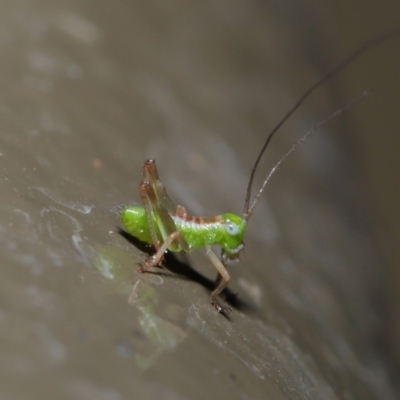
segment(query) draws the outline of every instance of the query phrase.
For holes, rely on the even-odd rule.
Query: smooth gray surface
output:
[[[232,268],[232,291],[239,294],[240,305],[227,320],[211,307],[204,279],[191,280],[166,272],[158,276],[137,274],[135,265],[144,255],[118,233],[117,205],[140,202],[138,191],[143,160],[154,157],[171,197],[197,216],[242,211],[249,170],[266,133],[311,82],[328,69],[329,42],[338,34],[330,2],[317,9],[281,2],[231,2],[31,1],[7,2],[0,14],[1,73],[0,78],[0,190],[3,198],[0,213],[1,256],[0,307],[0,395],[2,399],[232,399],[396,399],[385,357],[373,340],[381,322],[373,307],[371,293],[379,288],[381,278],[380,259],[358,207],[349,170],[335,142],[334,130],[346,130],[346,117],[336,120],[328,132],[320,131],[290,158],[272,180],[252,220],[246,236],[247,251],[243,260]],[[339,106],[331,98],[340,98],[339,105],[347,103],[329,84],[293,119],[272,146],[255,182],[259,186],[265,173],[309,127]],[[183,260],[211,280],[215,274],[201,252]]]

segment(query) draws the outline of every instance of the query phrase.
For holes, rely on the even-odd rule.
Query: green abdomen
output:
[[[121,215],[122,221],[127,232],[141,241],[149,244],[153,244],[148,226],[148,224],[145,209],[141,207],[128,206],[124,209]]]

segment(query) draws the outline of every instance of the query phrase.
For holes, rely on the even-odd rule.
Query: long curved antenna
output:
[[[323,120],[322,120],[317,123],[309,130],[296,142],[292,146],[279,160],[271,170],[268,175],[254,199],[250,206],[249,206],[247,219],[248,221],[251,217],[254,209],[265,187],[274,173],[276,172],[279,167],[291,153],[293,153],[298,147],[304,143],[308,136],[323,127],[323,126],[349,109],[354,105],[369,95],[369,91],[364,91],[362,94],[340,109],[336,110]]]
[[[359,57],[372,48],[400,34],[400,28],[396,28],[396,29],[380,36],[369,40],[353,52],[341,62],[337,64],[334,68],[315,83],[307,89],[304,93],[294,105],[286,114],[269,134],[260,152],[257,157],[252,169],[251,172],[247,189],[243,213],[243,217],[246,221],[250,218],[249,214],[251,191],[256,171],[260,161],[272,138],[281,127],[304,102],[314,91],[341,71]]]

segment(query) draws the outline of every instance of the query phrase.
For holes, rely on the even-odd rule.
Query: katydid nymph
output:
[[[228,312],[231,308],[220,305],[217,298],[230,282],[230,276],[226,268],[229,261],[238,260],[244,248],[243,240],[247,226],[259,199],[272,175],[288,155],[293,152],[304,139],[310,134],[351,106],[354,102],[332,114],[327,118],[317,124],[297,141],[292,147],[278,162],[270,172],[251,202],[251,193],[255,174],[260,161],[275,134],[281,127],[315,90],[342,70],[360,56],[377,45],[399,34],[400,28],[367,42],[360,47],[309,88],[305,92],[268,135],[256,159],[250,174],[242,216],[230,213],[208,218],[189,216],[184,207],[180,206],[175,207],[168,195],[165,187],[159,177],[155,161],[150,159],[144,163],[143,172],[143,180],[140,186],[140,196],[144,207],[127,206],[122,209],[121,217],[127,232],[141,241],[153,245],[156,252],[146,260],[143,264],[139,264],[138,269],[141,273],[151,271],[162,262],[167,251],[178,252],[190,252],[194,250],[204,248],[207,257],[218,273],[215,288],[211,294],[211,303],[218,312]],[[221,249],[221,257],[217,256],[212,248],[218,245]]]

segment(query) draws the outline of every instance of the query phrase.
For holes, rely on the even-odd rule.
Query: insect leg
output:
[[[217,297],[222,291],[229,283],[231,278],[224,264],[214,252],[210,246],[206,246],[206,254],[212,264],[217,270],[219,274],[217,281],[217,286],[211,294],[211,302],[218,312],[229,312],[232,310],[228,307],[224,307],[219,304]]]
[[[149,159],[144,162],[143,172],[145,180],[150,182],[156,195],[157,200],[161,207],[162,207],[167,211],[171,213],[175,213],[175,208],[172,201],[168,195],[165,187],[159,177],[156,165],[155,160]]]
[[[173,204],[166,191],[165,187],[159,178],[155,162],[154,160],[147,160],[144,164],[143,172],[144,178],[142,185],[144,190],[141,194],[143,202],[145,206],[148,223],[153,242],[157,250],[163,241],[174,232],[178,230],[170,214],[175,214],[175,209]],[[188,246],[182,237],[170,249],[174,251],[180,251],[179,245],[181,245],[182,249],[187,250]]]
[[[178,230],[170,214],[174,213],[175,209],[170,199],[167,194],[164,186],[159,178],[154,160],[147,160],[144,164],[143,171],[144,179],[140,186],[140,195],[145,209],[149,229],[153,244],[157,252],[160,247],[162,242],[171,234]]]
[[[172,202],[167,195],[165,187],[159,179],[154,160],[147,160],[144,165],[144,180],[140,186],[140,195],[146,212],[146,216],[151,237],[156,253],[147,260],[144,265],[139,265],[139,271],[143,272],[152,268],[160,264],[164,257],[164,254],[172,245],[176,252],[181,250],[189,251],[190,247],[182,235],[178,230],[169,212],[165,207],[173,208]],[[160,203],[159,199],[163,199],[163,203]],[[174,241],[178,242],[174,246]],[[185,214],[186,212],[183,208]]]
[[[185,240],[182,235],[179,231],[175,231],[170,235],[168,237],[160,247],[154,255],[149,257],[144,264],[139,264],[138,270],[142,273],[150,271],[154,267],[160,264],[164,257],[165,252],[167,251],[169,247],[176,239],[185,251],[188,246]]]
[[[157,235],[156,230],[154,219],[154,214],[153,210],[152,201],[154,201],[152,194],[151,196],[152,189],[149,182],[145,180],[141,183],[140,188],[140,194],[146,213],[147,220],[149,229],[154,247],[158,251],[160,247],[160,242]]]
[[[181,234],[176,236],[177,229],[174,222],[169,214],[162,208],[158,206],[155,193],[152,187],[148,181],[143,181],[140,187],[140,193],[146,212],[147,220],[153,243],[157,253],[163,254],[173,242],[176,238],[183,251],[190,251],[189,246]],[[163,244],[161,244],[156,231],[157,227],[164,239],[165,234],[165,240]],[[158,262],[153,265],[159,264],[162,260],[162,257],[158,257]],[[160,251],[161,247],[165,249],[161,253]]]

